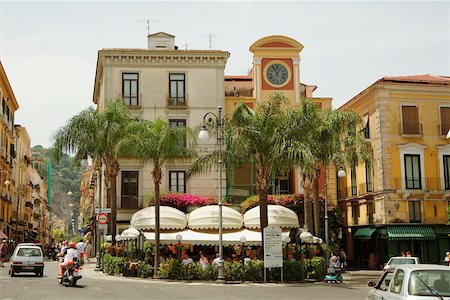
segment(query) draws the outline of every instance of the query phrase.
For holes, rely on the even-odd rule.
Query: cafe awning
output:
[[[219,245],[219,235],[217,230],[201,231],[195,231],[189,229],[181,231],[160,233],[160,243],[164,245],[177,243],[177,235],[179,235],[183,238],[180,242],[195,245],[212,246]],[[241,244],[241,236],[245,236],[246,240],[245,245],[262,245],[261,240],[261,232],[245,229],[239,230],[225,230],[222,237],[222,245],[227,246]],[[154,242],[155,238],[155,232],[143,232],[143,234],[149,242]],[[289,231],[285,232],[282,232],[283,239],[289,235]]]
[[[363,228],[358,228],[356,232],[353,236],[356,239],[371,239],[373,233],[375,232],[376,228],[372,227],[367,227]]]
[[[431,240],[435,239],[435,234],[431,226],[424,226],[387,226],[388,240]]]
[[[268,205],[268,226],[278,227],[285,228],[299,228],[299,223],[298,218],[296,213],[290,209],[280,205]],[[258,206],[247,211],[244,215],[244,226],[247,228],[261,228],[260,221],[260,207]]]
[[[175,208],[167,206],[160,206],[160,229],[164,229],[168,230],[173,229],[177,230],[186,228],[187,223],[186,216],[183,212]],[[155,230],[155,206],[151,206],[142,209],[134,213],[130,221],[131,226],[139,230]]]
[[[135,239],[139,237],[140,236],[140,232],[137,229],[133,228],[128,228],[123,231],[120,236],[121,236],[122,240],[126,240]]]
[[[207,205],[194,210],[189,214],[188,219],[188,227],[192,229],[219,229],[219,205]],[[238,229],[242,228],[243,222],[243,218],[241,213],[232,208],[223,205],[222,210],[222,228],[227,229]]]

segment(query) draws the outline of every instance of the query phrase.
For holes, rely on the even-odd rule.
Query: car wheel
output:
[[[11,270],[9,272],[11,273],[9,273],[11,277],[14,277],[15,275],[15,273],[13,269],[9,269]]]

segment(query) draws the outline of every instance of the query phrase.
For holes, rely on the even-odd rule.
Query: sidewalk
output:
[[[107,280],[120,281],[128,280],[134,281],[138,281],[150,283],[167,284],[184,284],[188,281],[180,281],[164,280],[148,278],[126,277],[115,275],[109,275],[100,271],[95,271],[96,264],[94,260],[89,263],[85,263],[81,271],[81,275],[84,277]],[[348,285],[350,284],[356,287],[367,287],[367,281],[377,281],[381,275],[382,275],[383,271],[373,270],[357,270],[355,271],[347,271],[342,274],[344,280],[344,284]],[[209,284],[218,284],[213,282],[208,282],[196,281],[196,283]],[[246,282],[245,285],[254,285],[252,284],[260,285],[260,283],[256,283]],[[300,284],[310,284],[305,282],[304,282]],[[286,283],[290,285],[293,283]]]
[[[344,279],[344,283],[349,284],[353,286],[367,286],[367,282],[370,281],[377,281],[379,278],[383,273],[383,271],[379,270],[356,270],[354,271],[345,271],[342,275]]]

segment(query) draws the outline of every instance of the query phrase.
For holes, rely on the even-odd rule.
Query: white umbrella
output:
[[[179,210],[175,208],[167,206],[160,206],[160,229],[183,229],[186,227],[187,223],[185,214]],[[134,213],[130,221],[131,226],[139,230],[155,230],[155,206],[151,206],[142,209]]]
[[[268,226],[278,227],[285,228],[299,228],[299,223],[297,215],[295,212],[283,206],[279,205],[268,205]],[[248,228],[261,228],[260,221],[260,207],[258,206],[247,211],[244,215],[244,226]]]
[[[309,243],[313,243],[314,241],[314,237],[311,233],[307,231],[303,231],[300,235],[300,238],[302,242]]]
[[[194,210],[188,215],[188,227],[192,229],[219,229],[219,205],[207,205]],[[240,212],[236,211],[236,210],[226,206],[222,206],[222,229],[238,229],[242,228],[243,222],[243,218]]]
[[[121,241],[122,239],[121,235],[119,234],[115,236],[115,240],[117,241]]]
[[[133,228],[128,228],[122,232],[120,236],[121,236],[122,240],[126,240],[135,239],[139,237],[140,233],[137,229]]]

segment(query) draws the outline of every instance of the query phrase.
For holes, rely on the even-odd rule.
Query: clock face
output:
[[[274,85],[281,85],[285,83],[288,78],[288,71],[285,66],[281,64],[276,63],[269,66],[266,73],[268,81]]]

